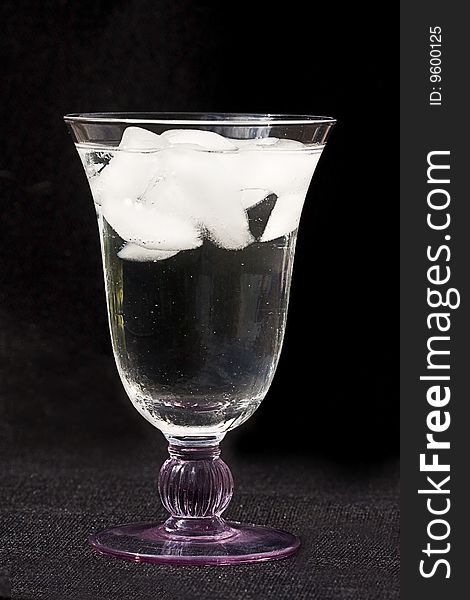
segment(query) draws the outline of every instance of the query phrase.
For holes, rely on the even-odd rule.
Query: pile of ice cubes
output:
[[[120,258],[128,260],[151,261],[169,258],[180,251],[197,248],[205,237],[226,250],[239,250],[256,241],[249,228],[249,210],[274,194],[276,200],[263,232],[257,241],[266,242],[288,234],[297,228],[305,196],[322,148],[310,149],[297,141],[274,138],[266,138],[242,140],[230,139],[209,131],[182,129],[169,130],[159,135],[139,127],[127,127],[118,148],[110,153],[104,168],[93,171],[93,151],[85,148],[78,149],[88,175],[95,203],[108,223],[127,243],[119,253]]]

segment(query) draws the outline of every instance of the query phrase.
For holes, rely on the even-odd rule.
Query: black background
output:
[[[3,194],[2,310],[18,341],[22,329],[31,326],[53,345],[61,338],[67,346],[110,356],[98,243],[93,206],[82,169],[60,117],[67,112],[111,110],[187,110],[308,113],[331,115],[339,119],[311,186],[301,225],[287,333],[281,362],[267,401],[239,436],[254,434],[253,444],[279,446],[287,441],[299,450],[306,435],[309,447],[322,452],[347,455],[360,450],[372,458],[397,451],[396,337],[395,226],[396,187],[393,182],[396,138],[391,77],[393,70],[384,31],[364,27],[370,8],[338,6],[333,15],[298,10],[270,10],[255,3],[248,7],[207,2],[141,1],[80,3],[50,2],[3,3],[6,50],[4,89],[2,190]],[[68,404],[66,392],[54,410],[54,420],[66,427],[81,426],[82,408]],[[49,408],[27,404],[29,423],[41,422]],[[116,399],[112,411],[134,412]],[[11,407],[18,419],[26,406]],[[285,430],[286,412],[293,426]]]
[[[2,155],[0,181],[2,198],[0,319],[3,373],[2,434],[17,455],[50,457],[73,451],[77,456],[102,448],[134,446],[160,435],[135,412],[122,390],[111,355],[94,210],[83,170],[61,118],[64,113],[94,111],[206,111],[307,113],[334,116],[338,121],[319,165],[305,205],[299,237],[287,331],[281,360],[268,396],[254,417],[231,435],[234,455],[247,460],[262,456],[325,459],[343,469],[376,468],[398,456],[397,319],[395,220],[397,201],[397,65],[393,49],[398,37],[394,21],[383,6],[362,4],[253,3],[135,0],[80,2],[53,1],[45,2],[3,2],[0,8],[2,28]]]

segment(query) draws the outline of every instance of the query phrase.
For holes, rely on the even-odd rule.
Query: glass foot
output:
[[[237,522],[225,522],[226,526],[220,534],[207,536],[185,536],[180,534],[174,535],[169,534],[164,526],[150,523],[141,523],[125,525],[106,530],[90,537],[89,542],[95,550],[103,554],[137,562],[160,563],[183,565],[220,565],[259,562],[285,558],[295,553],[301,543],[295,535],[275,529],[248,524],[241,524]]]

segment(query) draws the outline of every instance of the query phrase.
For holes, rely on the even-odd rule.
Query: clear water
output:
[[[106,150],[78,145],[96,205],[101,237],[110,329],[116,362],[124,387],[137,410],[164,433],[173,436],[218,436],[244,422],[256,409],[269,388],[278,361],[284,334],[297,229],[303,202],[322,147],[308,148],[297,142],[269,138],[262,140],[229,140],[211,132],[176,130],[158,135],[140,128],[127,127],[119,147]]]
[[[120,375],[129,397],[141,414],[166,434],[191,436],[220,434],[239,425],[254,412],[265,395],[274,374],[281,348],[287,312],[289,286],[296,233],[270,242],[254,243],[242,250],[224,250],[209,242],[196,249],[182,252],[165,260],[146,262],[123,260],[117,256],[124,242],[100,215],[110,325],[115,356]]]

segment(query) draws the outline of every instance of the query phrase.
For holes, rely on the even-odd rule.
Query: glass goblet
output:
[[[284,336],[296,238],[302,208],[311,179],[334,122],[332,118],[307,116],[185,113],[92,113],[67,115],[65,119],[88,178],[98,217],[112,347],[120,377],[133,406],[168,438],[170,456],[161,469],[158,482],[161,499],[170,516],[163,524],[141,523],[114,527],[90,537],[90,544],[101,553],[136,561],[182,564],[222,564],[264,561],[289,556],[299,547],[298,537],[272,528],[226,521],[221,517],[232,497],[233,481],[229,468],[221,459],[219,445],[226,433],[246,421],[261,403],[274,376]]]

